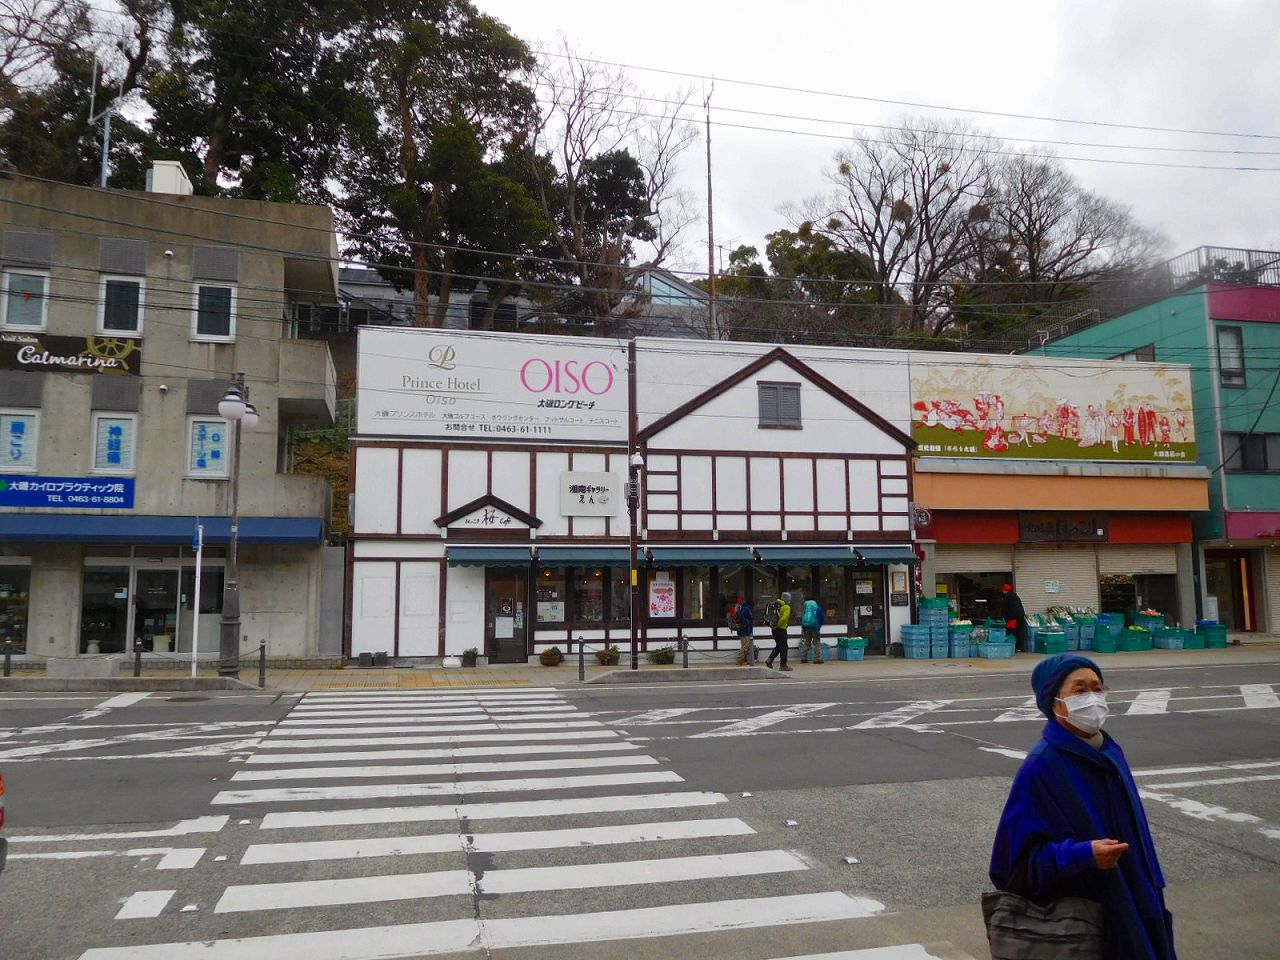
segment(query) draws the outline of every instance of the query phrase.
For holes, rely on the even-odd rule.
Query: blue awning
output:
[[[688,566],[749,566],[753,561],[750,549],[744,546],[737,547],[653,547],[649,549],[654,565],[661,568]]]
[[[914,564],[919,562],[919,558],[910,545],[899,545],[897,546],[862,546],[853,548],[856,555],[860,554],[865,564],[877,564],[881,565],[896,564]]]
[[[856,565],[859,561],[848,545],[834,546],[813,545],[807,546],[764,547],[757,548],[756,552],[760,555],[761,563],[771,565]]]
[[[540,546],[538,552],[538,564],[542,567],[628,567],[630,563],[629,547],[591,546],[576,547],[554,546]]]
[[[527,567],[532,560],[529,546],[495,546],[448,546],[445,551],[449,566],[506,567]]]
[[[49,513],[27,513],[23,514],[0,514],[0,541],[76,542],[147,544],[191,544],[195,536],[197,518],[188,516],[55,514]],[[321,518],[240,517],[239,540],[243,544],[277,544],[318,545],[323,542],[324,524]],[[227,544],[230,538],[230,520],[226,517],[203,517],[198,520],[204,527],[204,543],[209,544]]]

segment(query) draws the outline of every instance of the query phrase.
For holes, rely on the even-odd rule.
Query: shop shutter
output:
[[[1263,627],[1270,632],[1280,632],[1280,548],[1272,548],[1266,552],[1266,565],[1268,576],[1268,596],[1266,602],[1266,607],[1269,619]]]
[[[939,544],[936,549],[935,572],[939,574],[950,573],[966,573],[964,574],[1006,572],[1012,570],[1012,548],[1007,545],[988,546],[958,545],[947,545]]]
[[[1103,574],[1128,574],[1132,575],[1155,574],[1177,574],[1176,548],[1173,544],[1131,545],[1119,545],[1109,544],[1098,546],[1098,571]]]
[[[1084,606],[1096,609],[1100,600],[1097,563],[1097,552],[1095,546],[1019,545],[1015,552],[1015,570],[1016,588],[1028,613],[1042,613],[1050,606]],[[1045,588],[1047,581],[1056,581],[1060,587],[1057,593],[1048,593]]]

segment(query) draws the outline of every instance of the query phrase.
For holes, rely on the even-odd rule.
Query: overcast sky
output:
[[[1101,157],[1131,161],[1275,168],[1268,171],[1175,169],[1070,160],[1066,165],[1088,188],[1129,205],[1139,221],[1167,236],[1170,256],[1203,244],[1280,250],[1280,56],[1280,2],[1265,0],[986,0],[967,3],[902,0],[892,4],[823,0],[713,2],[654,0],[636,7],[582,0],[474,0],[530,44],[554,46],[561,35],[582,53],[641,66],[717,76],[712,120],[840,134],[860,124],[890,123],[904,115],[965,116],[848,99],[848,95],[1020,114],[1195,130],[1255,134],[1253,138],[1228,138],[972,115],[968,118],[999,136],[1177,148],[1172,152],[1022,145],[1068,157]],[[820,190],[838,140],[713,126],[716,246],[761,245],[764,234],[787,224],[779,208]],[[686,156],[682,186],[706,207],[702,139]],[[659,96],[693,81],[637,70],[633,78],[649,94]],[[848,126],[714,113],[719,106],[845,121]],[[681,266],[703,267],[706,257],[705,221],[689,232]],[[769,91],[730,83],[738,78],[847,95],[823,96]],[[1193,148],[1271,152],[1261,157],[1195,152]]]

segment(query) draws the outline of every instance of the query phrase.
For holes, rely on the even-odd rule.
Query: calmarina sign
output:
[[[428,329],[361,327],[358,344],[358,431],[361,435],[509,442],[625,443],[627,436],[627,381],[625,349],[614,342],[525,335],[520,337]]]
[[[139,375],[142,353],[141,342],[132,339],[111,337],[67,337],[20,333],[0,333],[0,369],[52,372],[108,373]]]

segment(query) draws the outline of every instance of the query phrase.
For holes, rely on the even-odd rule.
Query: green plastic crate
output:
[[[1091,649],[1093,653],[1106,654],[1115,653],[1117,650],[1117,641],[1109,637],[1095,636]]]
[[[1041,638],[1036,641],[1035,646],[1035,652],[1041,654],[1048,654],[1050,655],[1068,652],[1068,641],[1063,637],[1055,639],[1045,639],[1042,633]]]
[[[1183,638],[1183,650],[1202,650],[1206,648],[1205,639],[1189,631],[1184,631],[1185,635]]]
[[[1153,641],[1150,634],[1139,635],[1127,630],[1116,643],[1119,652],[1141,652],[1150,651],[1153,647]]]

